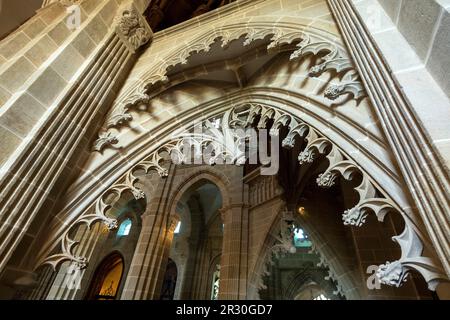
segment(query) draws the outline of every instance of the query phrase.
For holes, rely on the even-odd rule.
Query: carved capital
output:
[[[123,42],[124,42],[131,52],[135,52],[142,46],[151,41],[153,37],[153,33],[150,27],[144,18],[139,12],[133,3],[128,3],[121,8],[120,12],[115,20],[116,27],[115,28],[117,34]]]

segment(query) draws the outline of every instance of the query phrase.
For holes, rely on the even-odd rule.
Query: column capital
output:
[[[140,14],[134,3],[131,1],[121,7],[118,12],[119,12],[115,19],[115,28],[116,32],[119,37],[125,44],[131,52],[135,53],[138,49],[153,39],[153,33],[145,18]]]

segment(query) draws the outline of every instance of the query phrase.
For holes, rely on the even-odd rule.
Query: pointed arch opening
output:
[[[100,263],[95,272],[90,285],[86,298],[88,300],[116,300],[123,275],[124,265],[123,257],[117,251],[109,255]]]

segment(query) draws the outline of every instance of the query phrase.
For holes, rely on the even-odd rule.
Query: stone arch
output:
[[[185,50],[172,52],[164,57],[165,63],[155,62],[148,73],[139,80],[133,91],[125,89],[114,104],[111,116],[120,116],[111,123],[113,127],[131,120],[126,112],[130,107],[150,101],[149,88],[168,81],[167,74],[169,67],[176,67],[185,63],[192,54],[200,52],[207,52],[215,41],[220,38],[223,45],[245,36],[244,45],[272,36],[267,49],[279,49],[284,46],[292,46],[292,58],[322,52],[327,53],[323,62],[310,69],[310,76],[329,70],[349,72],[350,77],[340,84],[329,87],[324,94],[331,100],[345,93],[350,93],[356,98],[362,95],[362,86],[354,77],[354,70],[350,60],[340,55],[342,46],[329,47],[331,38],[329,33],[299,25],[293,21],[283,21],[274,26],[272,22],[257,22],[243,25],[239,22],[228,28],[222,28],[200,36],[187,45]],[[283,110],[287,108],[296,109],[288,101],[287,96],[291,95],[317,107],[316,112],[308,112],[308,107],[298,108],[308,120],[301,120],[315,128],[314,121],[323,129],[318,131],[324,135],[329,134],[328,139],[340,147],[353,142],[352,148],[360,151],[360,157],[349,167],[329,168],[351,177],[351,172],[347,169],[362,169],[366,173],[371,173],[373,169],[382,174],[383,179],[373,179],[372,183],[382,187],[390,186],[386,196],[396,197],[394,206],[406,212],[404,216],[411,220],[412,233],[405,233],[403,238],[398,238],[399,243],[411,245],[404,250],[417,256],[422,247],[415,241],[417,234],[428,246],[428,238],[421,233],[420,223],[408,209],[408,199],[402,198],[402,183],[394,168],[385,165],[374,156],[370,156],[369,150],[357,139],[349,139],[345,129],[354,132],[353,137],[358,136],[377,143],[377,152],[384,148],[375,137],[367,137],[356,123],[349,124],[346,128],[326,124],[327,119],[319,114],[329,106],[315,97],[297,97],[300,95],[278,88],[265,87],[260,89],[271,92],[271,98],[278,109]],[[159,163],[161,158],[155,150],[159,149],[174,149],[177,143],[169,138],[172,128],[164,132],[157,132],[158,137],[164,137],[158,146],[144,150],[143,145],[152,146],[149,140],[140,145],[130,159],[122,160],[130,163],[122,172],[121,183],[113,185],[110,189],[131,191],[135,197],[140,198],[144,196],[141,190],[135,187],[136,177],[129,173],[138,166],[146,171],[155,170],[162,176],[166,176],[167,172]],[[107,204],[97,202],[96,214],[92,218],[108,223],[113,228],[115,224],[104,215],[104,210]],[[230,95],[206,111],[208,115],[217,114],[229,108],[228,103],[225,107],[224,101],[230,102]],[[116,138],[109,133],[105,133],[98,141],[100,151],[104,145],[112,145]],[[70,251],[71,241],[64,236],[65,226],[59,229],[58,237],[63,237],[63,250]],[[405,265],[433,265],[427,258],[419,262],[408,261]],[[255,100],[261,99],[261,93],[250,89],[249,97]],[[357,211],[361,209],[347,212],[349,218],[360,215]],[[79,221],[85,219],[82,213],[72,215]],[[111,181],[118,181],[118,176],[112,177],[111,172],[107,172]],[[396,264],[389,270],[399,272],[400,265]],[[232,97],[231,101],[242,101],[243,96]],[[327,171],[322,178],[330,178],[332,171]],[[380,216],[384,216],[386,208],[381,206]],[[46,245],[41,255],[45,255],[50,245]],[[434,276],[441,271],[433,267]],[[367,165],[363,165],[364,160],[369,160]],[[62,256],[73,260],[73,256]],[[348,158],[350,153],[343,151]],[[310,40],[318,37],[314,42]],[[392,280],[398,282],[399,278]],[[92,203],[92,197],[88,202]],[[400,276],[404,275],[400,270]]]
[[[339,85],[332,85],[323,94],[332,101],[344,94],[352,94],[356,100],[364,97],[364,90],[357,73],[342,44],[336,34],[308,25],[299,22],[287,17],[279,21],[237,21],[233,24],[219,27],[201,34],[176,48],[164,54],[143,72],[134,84],[124,89],[114,103],[111,111],[105,123],[105,130],[100,135],[94,146],[95,150],[100,151],[106,146],[117,143],[117,137],[107,130],[123,126],[133,119],[128,110],[143,103],[148,103],[159,91],[153,92],[152,88],[170,83],[169,71],[173,68],[187,64],[189,58],[196,54],[209,52],[213,44],[219,41],[223,50],[228,47],[231,42],[242,39],[244,48],[259,40],[264,40],[270,38],[267,48],[267,52],[292,52],[290,59],[295,60],[308,55],[317,55],[321,53],[327,53],[323,63],[313,66],[309,71],[309,76],[316,77],[328,70],[334,70],[342,75],[344,81]],[[200,74],[205,69],[202,65],[201,69],[190,70],[191,75],[184,70],[182,81],[187,81]]]
[[[267,21],[263,19],[249,22],[244,20],[235,22],[231,25],[219,27],[200,35],[181,46],[183,50],[179,48],[172,50],[159,61],[148,68],[150,69],[133,87],[138,91],[132,92],[125,89],[115,102],[111,114],[114,119],[114,114],[118,111],[120,121],[112,125],[123,124],[122,120],[130,118],[124,112],[131,106],[147,101],[149,97],[146,92],[149,84],[154,84],[161,80],[165,80],[168,67],[173,67],[184,64],[190,56],[200,52],[209,52],[211,45],[220,38],[223,47],[235,40],[244,38],[244,45],[250,45],[255,41],[272,37],[268,46],[268,50],[280,51],[279,46],[288,46],[293,52],[294,59],[305,54],[309,55],[321,52],[329,53],[326,63],[322,63],[315,72],[322,72],[328,69],[333,69],[337,68],[341,71],[353,73],[351,65],[342,44],[336,40],[336,36],[328,31],[321,30],[308,24],[300,24],[294,19],[288,17],[278,21]],[[99,138],[101,144],[114,142],[116,138],[108,133]],[[352,92],[349,88],[355,88],[351,86],[339,93]],[[63,217],[70,220],[74,217]],[[96,175],[97,171],[92,173]]]
[[[123,285],[125,262],[122,254],[118,251],[112,251],[108,255],[104,256],[102,260],[98,264],[95,269],[95,271],[91,278],[89,288],[86,294],[86,299],[90,300],[99,299],[95,295],[100,293],[99,289],[100,289],[103,283],[106,279],[103,278],[108,274],[104,274],[102,280],[102,272],[104,273],[103,269],[110,264],[111,260],[118,260],[121,266],[120,275],[118,282],[115,289],[114,299],[116,299],[120,292]],[[113,284],[111,282],[111,287]],[[99,281],[101,278],[101,282]]]
[[[280,239],[279,233],[284,226],[284,219],[293,219],[297,223],[299,222],[298,217],[292,217],[288,211],[284,202],[280,206],[278,212],[273,218],[268,232],[258,251],[257,258],[251,271],[250,269],[249,287],[248,291],[250,299],[255,299],[260,297],[258,291],[264,287],[262,279],[265,275],[269,275],[268,265],[272,263],[273,255],[279,256],[279,254],[289,254],[291,244],[290,239]],[[320,258],[321,264],[329,270],[329,279],[336,283],[337,290],[335,293],[336,295],[340,294],[348,299],[359,299],[361,295],[356,289],[358,285],[352,277],[345,275],[338,279],[336,273],[333,269],[337,267],[344,271],[345,269],[335,254],[330,254],[333,250],[328,242],[324,240],[322,235],[317,232],[310,232],[315,227],[305,221],[301,221],[300,226],[307,232],[313,243],[310,253],[316,253]],[[320,249],[317,249],[316,242],[321,244]],[[330,260],[334,260],[332,264],[329,263]],[[285,242],[282,240],[288,240]]]
[[[212,184],[217,188],[221,195],[222,203],[221,208],[225,208],[230,207],[236,200],[232,197],[231,186],[233,185],[232,178],[225,174],[223,166],[217,167],[199,166],[195,168],[189,168],[189,174],[182,174],[178,176],[178,171],[171,189],[171,196],[168,200],[168,211],[171,217],[180,217],[183,215],[178,212],[178,208],[177,204],[198,187],[207,183]],[[203,265],[203,262],[200,263],[202,270],[205,270],[207,278],[198,280],[198,274],[194,273],[195,269],[190,269],[193,261],[199,262],[188,257],[184,262],[184,264],[180,264],[180,281],[177,288],[177,296],[182,299],[186,299],[186,297],[207,299],[209,294],[211,283],[209,283],[209,270],[210,266]],[[211,216],[209,222],[218,218],[221,216],[217,213]],[[196,278],[186,278],[189,273]],[[191,220],[190,233],[193,229],[193,223]],[[180,220],[185,224],[188,222],[181,219]],[[207,225],[205,230],[209,230],[209,225]],[[192,249],[190,243],[189,248],[190,253]],[[184,247],[181,252],[186,252]],[[217,255],[220,259],[221,254]],[[204,250],[200,248],[197,250]]]
[[[228,206],[231,204],[230,193],[230,179],[225,175],[212,167],[213,168],[208,168],[202,167],[196,172],[186,177],[182,177],[187,180],[181,182],[177,185],[174,186],[174,195],[169,201],[170,214],[175,216],[176,212],[176,206],[179,201],[186,192],[193,187],[199,183],[205,180],[210,182],[216,186],[220,191],[222,196],[223,206]]]
[[[283,126],[289,128],[289,132],[282,145],[289,148],[296,137],[305,137],[308,142],[302,154],[306,152],[313,154],[326,154],[329,162],[327,170],[317,178],[317,184],[322,187],[331,187],[338,175],[342,175],[346,180],[352,180],[356,171],[364,176],[361,183],[356,189],[361,197],[357,206],[346,211],[342,217],[349,224],[359,225],[365,221],[365,216],[371,211],[375,212],[379,220],[383,220],[388,211],[395,210],[401,212],[406,222],[405,232],[395,238],[402,248],[402,260],[380,266],[381,278],[388,284],[399,285],[406,277],[408,268],[422,270],[431,288],[437,284],[435,280],[443,277],[437,267],[427,258],[421,257],[423,245],[420,239],[421,234],[419,229],[407,214],[403,213],[401,208],[386,195],[382,192],[380,197],[377,192],[382,191],[374,179],[369,177],[364,170],[343,152],[332,142],[299,118],[288,113],[282,109],[276,109],[262,105],[247,105],[247,109],[243,118],[239,119],[235,113],[236,109],[229,110],[223,116],[223,122],[232,126],[237,124],[246,127],[251,124],[258,115],[262,117],[258,127],[264,128],[267,122],[268,117],[274,121],[274,127]],[[145,160],[139,163],[126,174],[124,183],[117,184],[112,188],[120,194],[129,190],[137,200],[146,196],[135,184],[139,179],[134,174],[134,170],[156,171],[163,177],[168,175],[168,171],[163,166],[163,157],[160,153],[175,152],[178,158],[184,161],[181,149],[184,143],[202,150],[209,145],[213,145],[216,155],[232,158],[232,163],[240,164],[242,154],[230,154],[230,148],[216,139],[224,136],[229,127],[223,127],[223,134],[216,137],[197,136],[184,133],[159,148]],[[104,209],[109,207],[103,201],[101,196],[95,207],[101,211],[97,212],[95,218],[104,220],[111,224],[117,223],[106,217]],[[300,164],[312,162],[314,157],[306,159],[299,158]],[[278,136],[278,128],[270,134]],[[217,161],[217,156],[213,162]]]

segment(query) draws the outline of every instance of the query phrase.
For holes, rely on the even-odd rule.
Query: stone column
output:
[[[182,285],[182,290],[181,299],[186,299],[191,300],[198,299],[196,296],[196,284],[198,281],[199,274],[204,275],[199,270],[201,267],[202,258],[204,255],[204,249],[205,235],[206,231],[204,227],[204,215],[199,203],[200,199],[198,194],[193,194],[187,202],[190,211],[191,223],[191,229],[188,241],[189,245],[189,252],[186,264],[186,269],[184,273],[184,279]]]
[[[220,276],[219,295],[219,300],[241,300],[246,299],[247,293],[248,257],[248,205],[243,203],[237,203],[224,208],[220,210],[224,226]]]
[[[149,299],[156,300],[160,298],[160,295],[169,258],[170,253],[174,236],[174,232],[179,221],[180,221],[180,217],[177,215],[173,216],[169,216],[168,220],[167,228],[164,233],[165,237],[162,247],[162,253],[161,258],[159,261],[159,269],[156,269],[156,273],[155,276],[156,280],[154,289],[152,293],[149,297]]]
[[[154,299],[159,297],[158,284],[165,271],[165,264],[168,258],[173,238],[173,231],[176,226],[175,217],[171,217],[165,206],[170,192],[171,179],[173,179],[174,166],[171,166],[168,177],[160,182],[142,218],[142,227],[138,242],[121,297],[124,300],[141,300]],[[164,270],[162,270],[162,264],[164,264]]]

